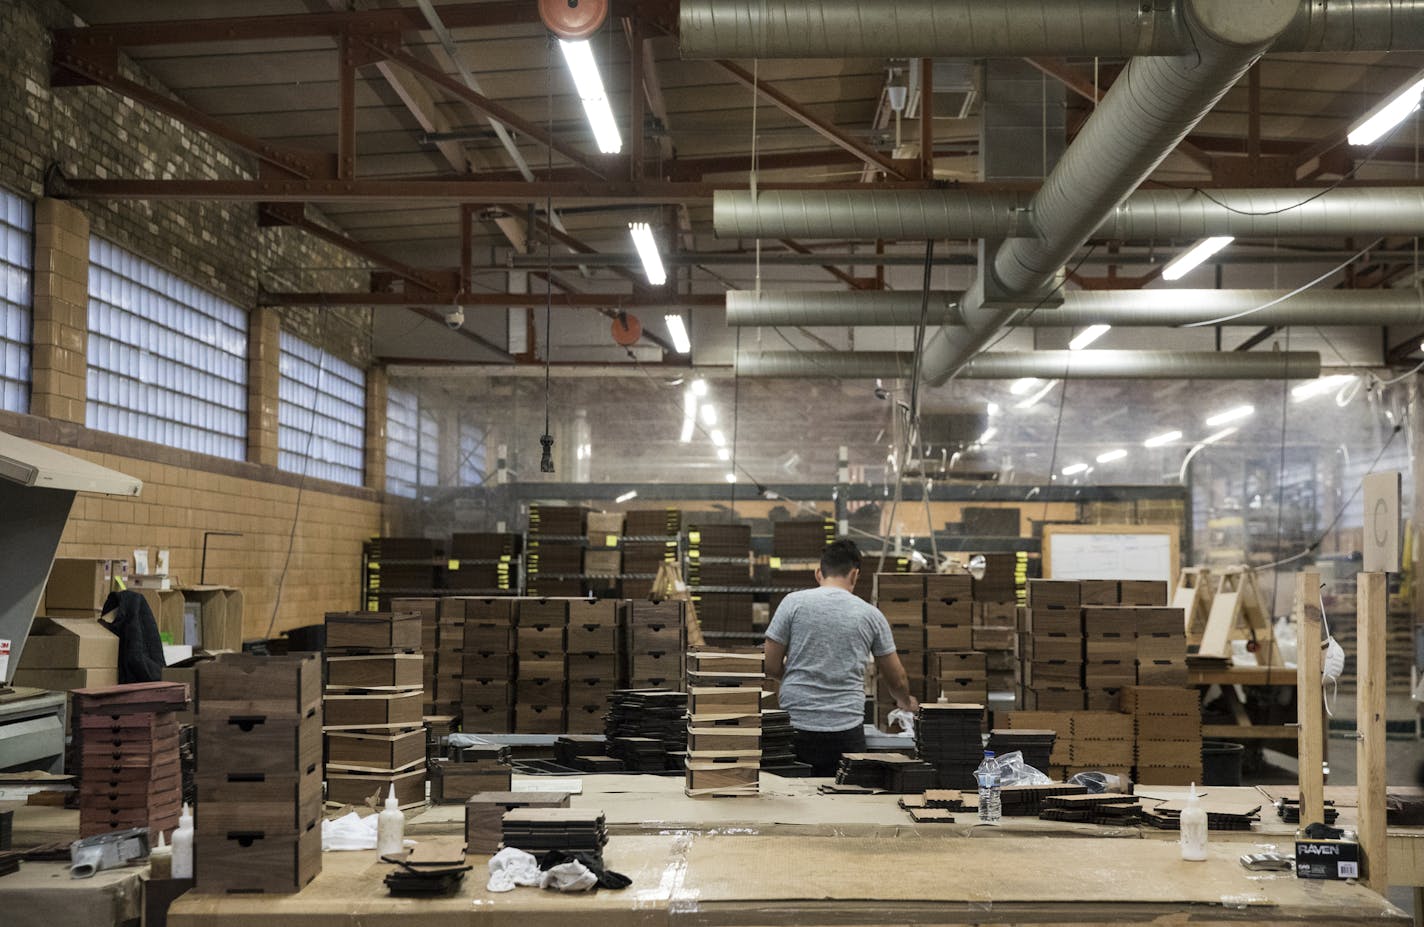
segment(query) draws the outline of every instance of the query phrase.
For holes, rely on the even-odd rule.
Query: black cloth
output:
[[[620,873],[605,868],[601,858],[586,852],[572,852],[560,850],[551,850],[538,859],[540,871],[547,871],[566,862],[578,862],[585,866],[597,879],[595,887],[616,890],[627,888],[631,883],[631,879]]]
[[[118,682],[122,684],[161,681],[161,674],[165,664],[160,635],[155,619],[146,599],[135,592],[126,590],[119,592],[110,592],[102,609],[105,615],[112,613],[112,620],[99,622],[119,637]]]
[[[836,732],[803,731],[798,729],[794,731],[794,744],[797,761],[811,766],[814,777],[835,777],[842,754],[863,752],[867,749],[863,725],[852,729]]]

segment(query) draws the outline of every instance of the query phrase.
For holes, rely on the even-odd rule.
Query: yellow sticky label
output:
[[[700,532],[694,531],[689,533],[689,543],[694,544],[700,544]]]
[[[779,569],[781,566],[781,559],[778,557],[771,557],[769,561],[770,567],[774,569]]]
[[[456,559],[450,559],[448,562],[448,569],[451,571],[456,571],[460,570],[460,560]]]
[[[689,559],[698,559],[700,556],[700,552],[695,549],[690,549],[688,552]]]
[[[619,542],[619,536],[610,534],[611,535],[606,535],[605,542],[607,547],[617,547]]]
[[[501,555],[500,562],[507,563],[511,561],[511,555]]]

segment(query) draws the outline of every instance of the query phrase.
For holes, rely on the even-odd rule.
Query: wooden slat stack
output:
[[[567,665],[566,731],[573,733],[597,733],[602,731],[608,698],[620,683],[618,629],[626,609],[625,603],[612,600],[587,601],[574,600],[569,602],[568,628],[566,637]]]
[[[461,705],[464,731],[472,733],[507,733],[512,731],[515,700],[514,634],[517,600],[509,598],[462,599],[464,615],[461,690]]]
[[[695,652],[687,654],[689,690],[687,733],[686,794],[695,797],[734,797],[758,794],[761,759],[761,695],[765,679],[762,653]]]
[[[187,685],[174,682],[158,682],[72,690],[79,763],[80,836],[86,837],[132,828],[149,828],[152,832],[172,830],[177,824],[181,800],[178,711],[188,707]]]

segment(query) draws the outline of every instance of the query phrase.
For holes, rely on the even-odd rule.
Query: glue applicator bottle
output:
[[[173,879],[194,879],[194,856],[193,852],[194,830],[194,821],[191,810],[185,802],[181,808],[178,826],[172,837],[172,851],[171,874]]]
[[[1208,825],[1206,812],[1202,809],[1195,787],[1193,782],[1184,808],[1179,817],[1180,835],[1180,848],[1182,860],[1202,861],[1207,859]]]
[[[164,832],[160,829],[157,833],[157,844],[150,849],[149,858],[150,878],[156,880],[172,880],[172,848],[165,843]]]
[[[377,824],[377,852],[382,857],[400,854],[404,850],[403,833],[405,819],[399,808],[392,783],[388,796],[385,801],[383,810],[379,814]]]

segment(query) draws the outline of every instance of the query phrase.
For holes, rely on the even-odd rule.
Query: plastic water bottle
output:
[[[993,751],[985,751],[984,759],[976,770],[975,775],[978,785],[978,817],[981,824],[999,824],[1001,819],[1001,802],[998,775],[998,765]]]

